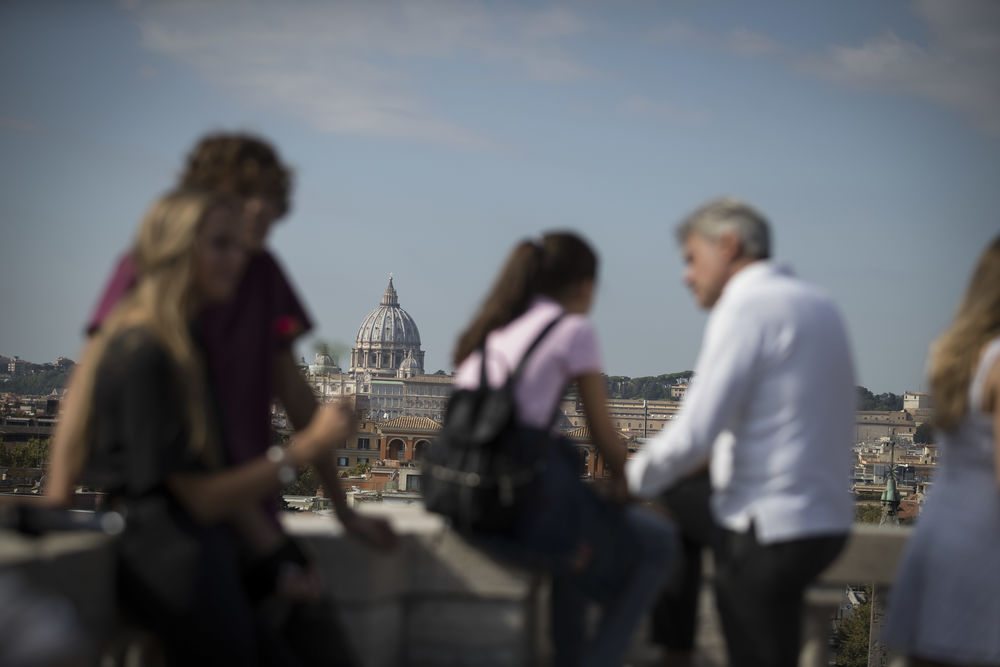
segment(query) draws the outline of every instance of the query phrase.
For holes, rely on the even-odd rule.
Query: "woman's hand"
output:
[[[349,405],[345,403],[331,403],[318,408],[308,425],[294,436],[287,452],[293,465],[297,467],[312,463],[329,455],[332,450],[343,444],[354,430],[354,415]]]

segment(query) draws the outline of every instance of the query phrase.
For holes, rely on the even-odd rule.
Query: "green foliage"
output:
[[[866,388],[862,386],[857,386],[858,402],[857,409],[860,411],[899,411],[903,409],[903,396],[891,393],[884,393],[876,395]]]
[[[361,476],[366,475],[370,468],[369,464],[364,462],[357,462],[349,471],[349,475],[353,477]]]
[[[625,376],[606,376],[609,397],[623,399],[670,400],[670,387],[679,380],[688,381],[693,375],[693,371],[684,371],[682,372],[632,378]]]
[[[869,636],[871,613],[871,587],[865,587],[866,602],[854,608],[848,616],[843,619],[839,626],[834,639],[834,649],[836,656],[835,664],[839,667],[867,667],[869,656]]]
[[[882,509],[881,504],[857,504],[855,508],[855,521],[862,523],[872,523],[877,524],[881,521]]]
[[[934,430],[932,426],[929,422],[924,422],[917,427],[914,433],[914,443],[919,444],[930,444],[934,443]]]
[[[31,374],[21,375],[13,378],[0,386],[4,392],[8,392],[19,395],[37,395],[42,396],[50,394],[55,389],[60,389],[66,386],[72,367],[68,366],[60,368],[50,368]]]
[[[7,467],[41,468],[47,460],[50,440],[33,438],[24,443],[4,443],[0,440],[0,465]]]
[[[320,485],[319,477],[312,465],[308,465],[300,471],[300,475],[296,481],[281,490],[281,495],[310,496],[315,496]]]

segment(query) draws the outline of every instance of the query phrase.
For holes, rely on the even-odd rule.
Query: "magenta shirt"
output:
[[[226,449],[232,464],[242,463],[264,454],[271,441],[270,407],[274,392],[272,362],[277,352],[288,347],[295,338],[311,328],[312,324],[294,290],[277,261],[268,251],[262,251],[251,258],[235,295],[229,302],[208,308],[199,317],[195,326],[206,353],[206,361],[220,411]],[[87,333],[93,333],[127,292],[134,286],[137,276],[135,262],[129,253],[120,259],[87,325]]]
[[[532,353],[515,388],[515,396],[520,421],[525,425],[543,428],[548,425],[556,405],[572,380],[586,373],[601,372],[602,364],[595,332],[588,318],[578,314],[568,314],[547,335]],[[487,380],[491,386],[499,387],[520,361],[527,348],[544,327],[562,312],[562,307],[555,301],[546,297],[537,297],[525,313],[505,326],[490,333],[486,342]],[[455,376],[455,386],[459,388],[475,388],[479,386],[481,354],[475,350],[459,367]]]

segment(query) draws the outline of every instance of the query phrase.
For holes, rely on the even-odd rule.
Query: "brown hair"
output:
[[[286,215],[290,208],[290,196],[292,184],[291,169],[282,163],[276,149],[263,139],[249,134],[231,133],[215,133],[203,137],[189,154],[184,170],[179,179],[179,186],[206,189],[242,197],[263,196],[273,199],[279,210],[279,217]]]
[[[596,278],[598,259],[591,247],[580,237],[570,232],[548,232],[537,241],[527,240],[519,242],[512,250],[479,311],[459,338],[453,355],[455,364],[459,364],[482,344],[489,332],[507,324],[525,312],[534,296],[542,294],[560,299],[571,286],[582,280]]]
[[[953,323],[935,342],[932,348],[930,371],[930,382],[936,410],[935,424],[945,432],[954,431],[970,408],[968,402],[970,384],[984,345],[1000,334],[1000,235],[993,240],[980,257]]]

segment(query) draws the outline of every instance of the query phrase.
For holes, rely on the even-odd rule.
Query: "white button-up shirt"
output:
[[[626,465],[627,482],[633,494],[645,497],[656,495],[710,459],[713,516],[722,527],[743,533],[753,521],[758,541],[769,543],[848,531],[853,518],[853,503],[849,491],[856,398],[852,360],[846,332],[838,310],[825,292],[794,277],[789,271],[768,261],[757,261],[740,270],[727,283],[708,320],[694,378],[677,418]]]

